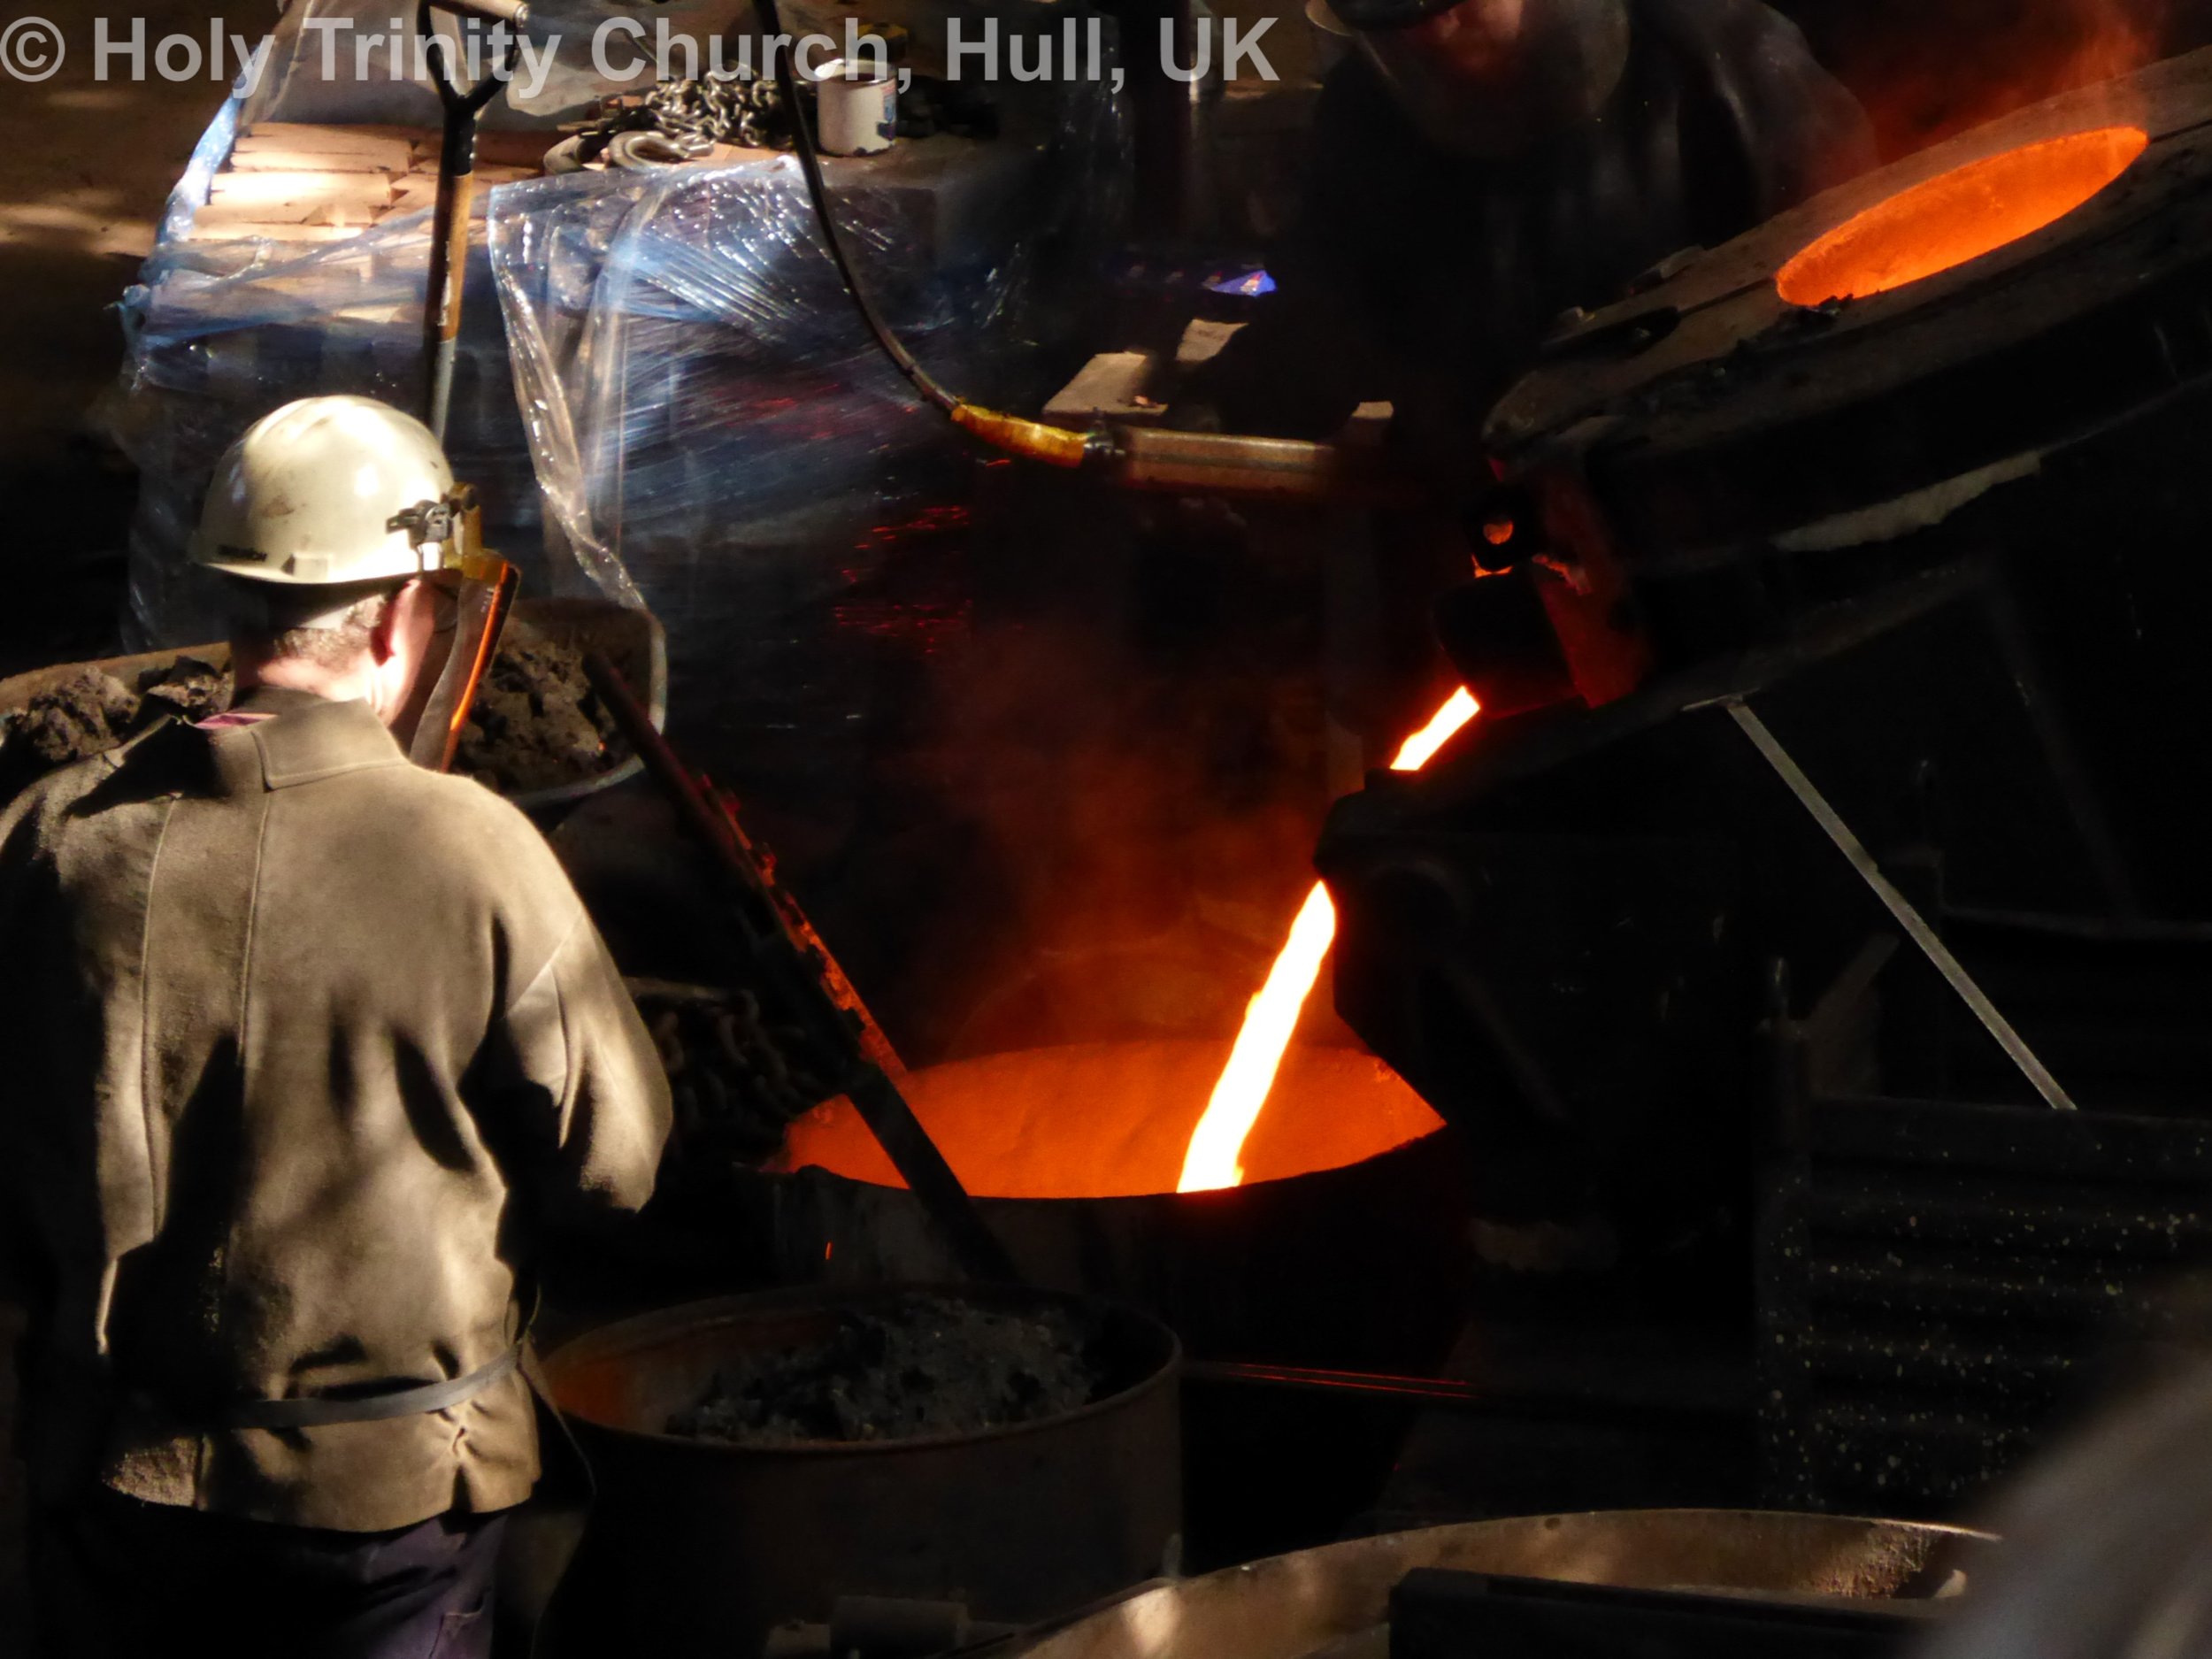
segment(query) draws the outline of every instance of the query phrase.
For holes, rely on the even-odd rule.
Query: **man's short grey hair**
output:
[[[229,636],[234,647],[266,660],[303,660],[333,672],[345,668],[365,650],[400,585],[388,580],[340,585],[288,585],[234,579],[227,583],[227,605]]]

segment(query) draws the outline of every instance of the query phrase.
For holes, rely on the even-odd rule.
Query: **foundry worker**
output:
[[[1483,418],[1526,369],[1554,321],[1570,307],[1596,308],[1623,296],[1638,276],[1679,250],[1724,242],[1874,162],[1870,130],[1854,98],[1815,62],[1797,27],[1752,0],[1333,0],[1355,47],[1330,74],[1316,112],[1301,223],[1270,264],[1278,289],[1178,399],[1183,423],[1299,438],[1329,436],[1363,400],[1394,405],[1394,437],[1423,471],[1448,480],[1475,475]]]
[[[0,1207],[30,1288],[21,1440],[34,1487],[33,1575],[42,1639],[56,1655],[224,1654],[227,1659],[450,1659],[488,1651],[490,1580],[505,1511],[528,1497],[540,1469],[533,1396],[518,1363],[541,1242],[644,1203],[670,1121],[666,1082],[616,968],[546,843],[519,812],[476,783],[412,766],[392,735],[449,606],[452,476],[427,427],[369,399],[311,398],[256,425],[219,466],[193,554],[228,587],[238,696],[233,711],[195,726],[174,722],[40,780],[0,813]]]
[[[1390,404],[1389,447],[1422,500],[1339,529],[1332,541],[1333,640],[1326,696],[1333,721],[1361,740],[1369,765],[1380,765],[1455,682],[1430,625],[1435,595],[1470,576],[1466,511],[1490,474],[1481,448],[1486,416],[1527,369],[1563,313],[1624,298],[1638,278],[1679,251],[1717,244],[1874,163],[1870,130],[1853,97],[1816,63],[1796,27],[1754,0],[1333,0],[1354,48],[1329,75],[1315,116],[1300,223],[1269,260],[1277,290],[1256,303],[1252,320],[1179,389],[1168,419],[1187,427],[1318,440],[1335,434],[1363,402]]]

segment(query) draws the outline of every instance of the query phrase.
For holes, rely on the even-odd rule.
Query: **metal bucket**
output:
[[[826,1331],[837,1314],[902,1294],[888,1286],[862,1293],[780,1292],[700,1302],[621,1322],[566,1344],[544,1363],[553,1398],[569,1417],[598,1484],[590,1525],[552,1613],[546,1640],[555,1653],[757,1655],[768,1630],[787,1620],[825,1621],[841,1594],[963,1600],[977,1617],[1021,1624],[1084,1605],[1159,1571],[1180,1531],[1179,1345],[1167,1329],[1133,1311],[1051,1293],[999,1287],[932,1291],[997,1310],[1067,1310],[1096,1327],[1110,1393],[1087,1408],[1032,1424],[938,1439],[750,1448],[663,1433],[670,1414],[694,1402],[733,1355],[800,1342]]]
[[[1440,1568],[1638,1588],[1687,1588],[1870,1598],[1924,1597],[1962,1591],[1967,1569],[1992,1541],[1984,1534],[1938,1525],[1801,1514],[1719,1510],[1645,1510],[1586,1513],[1482,1522],[1361,1540],[1261,1561],[1182,1582],[1156,1586],[1021,1644],[1023,1659],[1303,1659],[1326,1649],[1333,1655],[1386,1654],[1390,1592],[1412,1570]]]
[[[1440,1360],[1463,1319],[1468,1256],[1465,1151],[1413,1094],[1356,1052],[1294,1050],[1246,1152],[1254,1173],[1244,1185],[1187,1194],[1174,1190],[1192,1126],[1230,1051],[1227,1043],[1157,1039],[1071,1044],[982,1056],[909,1074],[909,1094],[1015,1262],[1023,1281],[1133,1306],[1169,1325],[1197,1356],[1417,1371]],[[955,1279],[956,1267],[922,1206],[883,1168],[875,1175],[827,1136],[809,1153],[826,1165],[736,1176],[736,1212],[758,1230],[754,1242],[782,1283],[873,1283]],[[1317,1143],[1306,1137],[1363,1115],[1394,1125],[1373,1142]],[[1393,1146],[1399,1094],[1432,1126]],[[1048,1190],[1064,1178],[1072,1190],[1121,1195],[991,1196]]]
[[[1166,1323],[1202,1357],[1417,1371],[1440,1361],[1462,1321],[1465,1285],[1464,1153],[1446,1132],[1355,1165],[1213,1192],[1095,1199],[979,1199],[978,1207],[1027,1281],[1127,1303]],[[791,1174],[740,1173],[735,1183],[780,1279],[854,1285],[950,1275],[954,1268],[928,1217],[910,1194],[808,1168]]]

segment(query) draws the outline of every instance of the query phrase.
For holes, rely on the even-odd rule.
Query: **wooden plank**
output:
[[[211,197],[220,200],[280,200],[315,196],[359,200],[383,205],[392,198],[394,184],[393,177],[380,171],[367,173],[317,172],[219,173],[211,181]]]
[[[541,133],[480,133],[476,148],[476,163],[479,173],[495,168],[536,174],[541,172],[544,154],[564,136],[556,130]],[[414,143],[408,150],[406,170],[434,174],[439,168],[442,143],[433,138]]]
[[[480,188],[543,176],[538,167],[522,168],[480,162],[474,170],[474,176]],[[407,172],[394,175],[396,184],[403,188],[419,183],[434,188],[439,176],[434,162],[427,165],[419,165]]]
[[[265,173],[268,172],[365,173],[373,172],[403,173],[408,166],[407,153],[402,146],[382,155],[373,152],[312,152],[289,148],[269,148],[234,151],[229,162],[230,170],[236,173]]]
[[[374,224],[388,210],[384,204],[373,204],[342,200],[328,200],[311,205],[305,223],[313,226],[352,227],[360,227]]]
[[[437,180],[433,176],[410,174],[397,181],[389,211],[395,213],[417,211],[434,206],[437,192]]]
[[[1245,324],[1194,319],[1188,325],[1178,346],[1176,363],[1179,369],[1188,370],[1208,361],[1222,349]]]
[[[1159,404],[1141,400],[1142,389],[1151,378],[1157,362],[1151,354],[1138,351],[1108,352],[1093,357],[1062,390],[1046,404],[1041,417],[1046,422],[1071,427],[1087,427],[1099,416],[1134,421],[1156,420],[1163,411]]]
[[[194,222],[211,225],[257,222],[350,226],[364,226],[373,222],[387,207],[386,202],[319,195],[306,195],[288,199],[214,199],[196,211]]]
[[[290,138],[274,131],[265,131],[262,136],[242,136],[233,145],[232,166],[242,165],[244,157],[276,154],[303,155],[335,161],[338,157],[352,158],[354,165],[367,164],[403,171],[415,151],[414,142],[407,137],[351,134],[343,138],[319,137],[317,129],[286,129],[299,131],[303,135]]]
[[[204,214],[195,219],[187,239],[196,242],[219,242],[257,240],[288,242],[317,243],[348,240],[360,234],[360,228],[234,219],[205,221]]]
[[[193,222],[196,228],[205,231],[220,227],[265,223],[305,225],[317,204],[309,199],[292,203],[275,202],[229,203],[212,201],[196,211]]]
[[[710,165],[725,165],[740,162],[773,161],[782,153],[772,149],[744,146],[717,142],[707,155],[698,160]]]
[[[435,145],[436,134],[427,129],[386,125],[344,126],[296,123],[259,122],[247,127],[237,142],[249,148],[264,144],[316,152],[384,153],[396,144],[406,149],[425,142]]]

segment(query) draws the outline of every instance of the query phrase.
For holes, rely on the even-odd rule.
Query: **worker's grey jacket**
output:
[[[50,1495],[95,1479],[142,1499],[300,1525],[367,1532],[519,1502],[538,1471],[534,1412],[525,1381],[511,1373],[459,1407],[391,1420],[280,1429],[210,1427],[242,1401],[395,1391],[484,1368],[516,1344],[535,1240],[569,1218],[638,1208],[648,1196],[670,1116],[665,1079],[619,977],[563,872],[527,819],[480,786],[412,767],[366,705],[263,690],[242,705],[275,718],[224,730],[169,724],[121,750],[54,773],[0,811],[0,1197],[34,1280],[35,1324],[26,1356],[27,1453]]]

